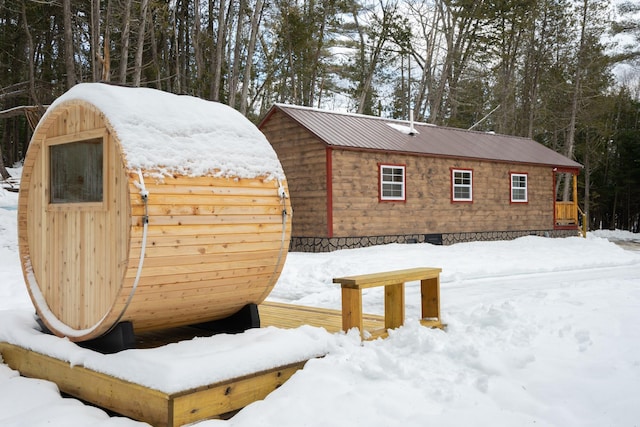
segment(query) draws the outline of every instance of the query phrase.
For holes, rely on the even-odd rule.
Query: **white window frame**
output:
[[[451,192],[452,201],[457,202],[473,202],[473,170],[467,169],[451,169],[451,183],[452,187]],[[457,179],[456,174],[468,175],[469,183],[457,183],[456,180]],[[461,188],[468,189],[468,197],[462,197],[456,196],[456,188]],[[462,175],[461,179],[466,179]]]
[[[379,166],[379,195],[380,201],[406,201],[406,167],[403,165],[381,164]],[[385,195],[385,187],[389,190],[389,186],[396,190],[400,189],[400,195]],[[399,176],[401,177],[401,181],[394,180]]]
[[[510,189],[511,187],[510,195],[511,203],[528,203],[528,174],[524,173],[510,173]],[[524,185],[514,186],[514,178],[524,178]],[[523,190],[524,194],[524,198],[518,198],[514,197],[516,190]]]

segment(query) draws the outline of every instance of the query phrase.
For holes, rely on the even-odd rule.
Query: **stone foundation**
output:
[[[556,238],[561,237],[571,237],[580,235],[577,230],[533,230],[531,231],[507,231],[451,233],[441,234],[419,234],[354,237],[325,238],[313,237],[292,237],[289,251],[295,252],[331,252],[336,250],[360,248],[378,245],[397,243],[409,244],[414,243],[429,243],[439,245],[449,245],[463,242],[480,241],[512,240],[521,237],[531,235]]]

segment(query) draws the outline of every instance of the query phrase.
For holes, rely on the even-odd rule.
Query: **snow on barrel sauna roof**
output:
[[[226,105],[185,95],[177,95],[150,88],[130,88],[98,83],[85,83],[76,85],[56,100],[47,111],[54,111],[57,106],[69,101],[83,101],[93,105],[103,113],[120,143],[129,170],[139,169],[150,175],[220,176],[224,177],[253,178],[264,176],[270,179],[284,179],[284,173],[275,152],[263,134],[243,115]]]

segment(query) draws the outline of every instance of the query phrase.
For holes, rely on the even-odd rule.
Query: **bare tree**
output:
[[[132,0],[125,0],[124,7],[124,12],[122,20],[121,47],[120,63],[119,72],[119,82],[124,84],[126,81],[127,69],[128,65],[129,45],[130,23],[131,8]]]
[[[177,10],[179,6],[179,0],[177,0],[172,6],[170,11],[171,33],[172,48],[171,51],[173,62],[172,66],[174,71],[173,78],[174,85],[173,83],[172,91],[177,93],[181,92],[182,71],[180,63],[180,57],[181,53],[179,47],[180,41],[178,15]]]
[[[247,48],[247,54],[246,63],[244,69],[241,95],[240,112],[245,116],[247,112],[248,102],[248,94],[250,83],[250,78],[253,65],[253,55],[254,55],[259,28],[258,28],[264,5],[264,0],[256,0],[256,2],[251,19],[251,27],[249,41]]]
[[[521,61],[521,46],[527,30],[530,30],[531,11],[533,5],[518,1],[511,3],[507,3],[505,8],[497,8],[490,18],[493,22],[494,27],[498,30],[493,38],[500,61],[496,71],[497,83],[496,91],[498,95],[500,106],[496,122],[496,131],[507,134],[516,134],[516,117],[517,113],[516,88],[519,82],[517,75]]]
[[[236,27],[236,31],[233,52],[233,57],[231,69],[228,81],[228,105],[234,108],[237,104],[236,93],[237,93],[241,61],[241,53],[243,44],[244,16],[244,11],[246,7],[246,0],[239,0]]]
[[[33,39],[28,23],[25,0],[22,0],[22,21],[24,29],[27,42],[28,54],[29,85],[29,94],[32,100],[36,105],[40,105],[39,97],[36,92],[35,85],[35,55]]]
[[[101,17],[100,0],[91,0],[91,42],[90,46],[91,58],[93,81],[97,81],[101,80],[101,68],[98,64],[101,57],[100,52],[100,23]]]
[[[140,25],[139,25],[137,42],[135,58],[133,80],[133,87],[140,87],[142,68],[142,63],[144,48],[144,44],[146,32],[146,21],[148,13],[149,13],[148,8],[149,0],[142,0],[140,8],[141,8],[140,15]]]
[[[428,4],[422,1],[418,0],[408,3],[409,10],[413,19],[417,22],[418,37],[418,41],[411,41],[408,46],[413,63],[420,69],[420,74],[414,102],[415,106],[416,119],[420,120],[426,116],[427,112],[427,103],[424,101],[428,94],[432,93],[434,81],[434,77],[438,63],[438,57],[442,43],[442,33],[438,28],[439,15],[437,10],[433,4]]]
[[[98,56],[98,61],[102,67],[102,73],[101,71],[102,80],[106,81],[110,81],[111,73],[110,68],[111,64],[110,53],[110,30],[111,8],[111,0],[107,0],[106,11],[106,15],[104,25],[104,33],[103,50],[103,54]],[[100,50],[96,48],[96,54]]]
[[[574,156],[575,144],[576,120],[578,113],[579,100],[581,96],[582,86],[583,61],[585,45],[585,41],[589,6],[589,0],[583,0],[582,5],[580,19],[580,36],[578,45],[577,56],[573,78],[573,90],[571,100],[570,120],[568,128],[567,139],[565,145],[565,155],[570,158]],[[570,200],[571,186],[571,180],[567,178],[564,182],[563,193],[563,200],[567,201]]]
[[[434,85],[433,90],[429,95],[429,123],[436,123],[442,122],[446,91],[449,87],[449,102],[455,99],[455,92],[459,79],[466,67],[477,41],[477,33],[482,23],[481,18],[481,11],[484,6],[484,0],[480,0],[460,5],[451,0],[438,0],[437,4],[441,28],[443,33],[446,47],[446,53],[440,70],[438,83]]]
[[[192,31],[193,47],[193,54],[196,66],[194,72],[195,70],[195,95],[202,96],[202,84],[203,74],[205,73],[204,54],[202,46],[201,15],[201,10],[200,0],[194,0],[194,22]]]
[[[71,0],[62,0],[63,10],[64,34],[64,51],[67,82],[67,88],[73,87],[76,83],[74,52],[73,31],[72,23]]]
[[[385,3],[380,0],[379,9],[382,16],[378,19],[375,13],[371,14],[374,22],[374,26],[369,28],[361,24],[358,18],[359,10],[356,3],[352,4],[352,14],[358,34],[359,40],[358,53],[359,85],[357,89],[357,113],[364,113],[368,108],[374,76],[380,65],[386,44],[391,40],[391,27],[396,19],[397,3],[393,1]]]
[[[211,99],[215,101],[220,100],[220,87],[222,76],[222,69],[224,54],[224,50],[226,43],[226,28],[227,26],[226,21],[225,4],[226,6],[225,0],[219,0],[219,5],[218,10],[217,35],[215,48],[212,52],[212,65],[214,69],[211,85]],[[231,3],[234,0],[230,0]]]

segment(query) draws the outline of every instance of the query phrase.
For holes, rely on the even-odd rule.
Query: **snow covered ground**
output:
[[[392,245],[322,254],[289,253],[281,278],[270,296],[272,300],[335,308],[340,308],[340,291],[331,279],[338,276],[419,266],[442,267],[442,318],[448,325],[446,332],[419,327],[419,284],[407,284],[407,324],[383,340],[360,343],[357,333],[330,334],[322,329],[308,327],[287,331],[271,328],[235,336],[200,338],[152,351],[134,350],[114,355],[98,355],[69,342],[33,333],[33,310],[24,285],[18,257],[16,219],[17,194],[0,191],[0,341],[17,342],[71,361],[166,390],[178,390],[226,374],[209,368],[225,362],[235,373],[259,363],[277,365],[288,351],[297,357],[326,352],[327,357],[313,360],[264,400],[252,404],[227,421],[211,420],[198,423],[198,427],[293,426],[525,426],[640,426],[640,236],[619,231],[590,233],[588,238],[551,239],[530,236],[512,241],[466,243],[449,246],[417,245]],[[133,426],[142,424],[122,417],[110,417],[103,411],[61,396],[53,383],[24,378],[0,362],[0,426]],[[366,312],[383,312],[382,290],[374,288],[364,295]],[[158,368],[167,374],[158,379]],[[624,247],[611,241],[624,241]]]

